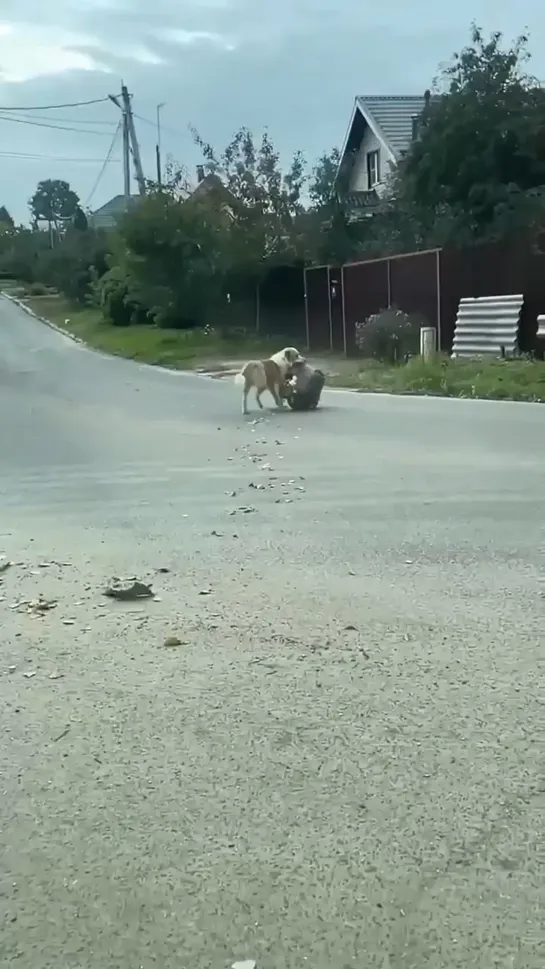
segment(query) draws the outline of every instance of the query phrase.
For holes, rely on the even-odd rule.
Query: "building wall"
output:
[[[369,189],[367,173],[367,153],[379,150],[379,167],[380,181],[375,188],[379,195],[385,191],[385,179],[391,170],[392,157],[370,128],[366,126],[361,145],[355,159],[351,174],[349,192],[365,191]]]

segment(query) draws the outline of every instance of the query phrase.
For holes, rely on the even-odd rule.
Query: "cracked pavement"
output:
[[[0,575],[1,794],[0,965],[40,969],[221,969],[237,960],[254,959],[258,969],[508,969],[540,969],[545,963],[543,916],[545,903],[542,523],[545,519],[543,405],[385,397],[328,391],[317,413],[240,413],[240,391],[230,382],[167,372],[91,352],[0,299],[0,550],[13,564]],[[112,602],[101,593],[113,575],[150,580],[157,598],[133,603]],[[41,615],[32,605],[41,597],[58,604]]]

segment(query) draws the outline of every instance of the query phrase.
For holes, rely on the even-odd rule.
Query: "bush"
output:
[[[134,324],[149,322],[148,310],[141,300],[135,280],[121,266],[114,266],[93,284],[93,292],[94,300],[101,310],[106,320],[116,326],[127,326]]]
[[[368,317],[364,322],[356,324],[356,346],[363,356],[386,362],[402,362],[407,355],[419,354],[420,328],[429,325],[425,319],[417,314],[408,314],[392,306]]]
[[[33,297],[38,297],[42,296],[49,295],[51,289],[44,284],[40,282],[32,282],[26,289],[26,295]]]

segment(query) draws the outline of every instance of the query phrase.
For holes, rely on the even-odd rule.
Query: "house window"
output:
[[[375,150],[367,153],[367,176],[368,188],[369,190],[375,187],[380,180],[379,163],[379,151]]]

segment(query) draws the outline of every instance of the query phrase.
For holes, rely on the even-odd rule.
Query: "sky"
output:
[[[472,19],[487,31],[501,30],[509,40],[528,29],[533,57],[530,70],[545,79],[545,5],[542,0],[460,0],[449,5],[432,0],[374,0],[153,0],[0,0],[0,205],[6,205],[16,221],[28,221],[28,201],[40,178],[65,178],[91,210],[124,190],[119,133],[104,167],[119,120],[119,110],[106,97],[119,92],[122,79],[131,91],[145,175],[154,177],[157,104],[165,103],[161,110],[162,152],[193,172],[200,158],[189,131],[190,124],[220,151],[242,125],[259,135],[266,127],[283,158],[300,148],[311,164],[323,151],[342,145],[356,95],[420,94],[430,86],[440,66],[467,42]],[[42,111],[41,106],[99,100],[99,104]]]

